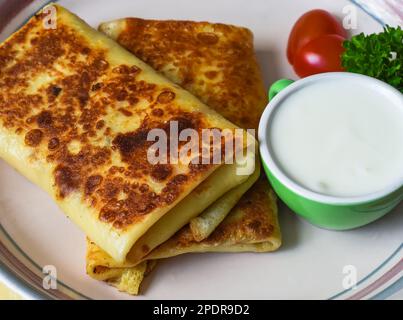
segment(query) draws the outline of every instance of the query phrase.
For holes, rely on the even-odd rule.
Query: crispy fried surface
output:
[[[267,102],[263,83],[253,49],[253,34],[245,28],[228,25],[203,22],[145,20],[137,18],[127,18],[101,24],[99,29],[108,35],[176,83],[186,88],[230,120],[245,128],[255,127]],[[227,218],[210,237],[203,241],[204,245],[215,245],[233,241],[255,242],[264,241],[272,236],[277,238],[279,247],[281,239],[277,217],[276,199],[263,174],[259,180],[243,197]],[[175,236],[178,245],[182,242],[187,246],[197,243],[187,226]],[[214,68],[217,72],[214,77],[205,77],[207,68]],[[239,99],[238,93],[243,96]]]
[[[155,83],[144,76],[144,64],[125,64],[123,59],[110,59],[107,46],[91,42],[65,19],[66,13],[56,6],[59,15],[57,29],[44,29],[42,22],[43,16],[39,13],[34,17],[17,33],[0,46],[0,125],[23,138],[26,147],[32,151],[32,159],[44,159],[53,169],[53,176],[56,198],[61,201],[76,192],[80,193],[84,202],[96,209],[100,220],[120,229],[141,221],[144,217],[159,208],[170,205],[182,197],[188,185],[212,170],[210,165],[189,166],[151,165],[147,159],[147,151],[152,142],[145,140],[150,129],[159,128],[169,134],[168,120],[177,120],[181,129],[191,128],[199,131],[203,128],[217,127],[217,123],[212,122],[202,112],[190,110],[189,106],[198,102],[192,101],[184,108],[180,88],[160,79]]]
[[[265,90],[260,72],[255,56],[253,46],[253,34],[246,28],[217,23],[185,21],[167,21],[145,20],[137,18],[122,19],[123,26],[117,35],[106,23],[100,25],[100,30],[109,35],[138,57],[152,66],[173,81],[179,84],[194,94],[226,118],[244,128],[257,128],[260,116],[267,102]]]
[[[246,129],[257,126],[260,115],[267,102],[262,81],[252,48],[252,36],[248,30],[226,25],[192,22],[143,20],[135,18],[131,19],[123,19],[101,25],[99,29],[118,41],[173,81],[188,89],[216,110],[224,114],[230,119]],[[151,252],[147,258],[152,259],[166,258],[180,254],[195,252],[210,252],[214,251],[229,252],[253,251],[260,252],[275,251],[281,244],[281,237],[277,214],[276,198],[274,192],[269,188],[265,177],[261,177],[255,185],[242,197],[240,201],[225,219],[207,239],[196,241],[189,227],[185,226],[166,242]],[[242,87],[247,77],[232,82],[220,81],[219,86],[215,87],[218,78],[216,73],[210,80],[201,70],[210,66],[220,66],[219,73],[231,76],[231,64],[221,63],[228,51],[218,53],[216,44],[203,42],[196,35],[204,29],[213,32],[221,31],[220,41],[225,42],[226,50],[231,50],[230,46],[245,46],[244,50],[252,50],[236,62],[253,68],[250,86]],[[245,38],[236,44],[232,43],[230,39],[232,33]],[[227,92],[240,92],[245,89],[243,101]],[[105,254],[97,260],[99,266],[105,265]],[[190,83],[184,80],[191,78]],[[119,265],[125,268],[129,265]],[[89,246],[88,251],[94,250]],[[187,52],[182,50],[187,47]]]

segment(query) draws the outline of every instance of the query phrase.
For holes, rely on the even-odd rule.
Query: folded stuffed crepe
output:
[[[143,60],[147,62],[168,78],[189,90],[216,110],[245,128],[256,128],[262,111],[267,103],[263,83],[253,50],[253,37],[250,31],[241,27],[203,22],[146,20],[134,18],[129,18],[101,24],[100,29]],[[278,222],[276,200],[274,193],[268,186],[265,177],[261,177],[248,193],[241,197],[252,185],[251,178],[238,187],[228,192],[169,240],[150,253],[145,259],[160,259],[184,253],[221,251],[228,252],[255,251],[275,251],[281,244],[281,236]],[[110,261],[106,254],[102,255],[96,245],[89,243],[87,251],[87,273],[94,278],[110,281],[119,288],[125,287],[128,279],[122,280],[121,275],[126,274],[131,270],[142,273],[144,265],[133,267],[129,264],[120,265]],[[140,278],[133,277],[131,283],[136,293],[141,283]],[[209,68],[214,68],[214,73],[203,72]],[[107,276],[112,268],[115,273],[113,277]],[[91,252],[98,252],[98,256],[94,258]],[[231,212],[231,210],[240,198],[241,200]]]
[[[243,132],[240,138],[232,134],[237,127],[189,93],[163,77],[142,61],[59,5],[52,5],[33,17],[21,29],[0,45],[0,156],[29,179],[49,193],[66,214],[84,230],[85,234],[117,262],[124,262],[129,251],[132,257],[139,260],[157,246],[169,238],[189,221],[230,190],[246,181],[250,174],[235,174],[244,163],[223,164],[223,162],[206,164],[194,163],[192,159],[206,159],[201,147],[187,162],[160,164],[149,163],[148,152],[154,143],[147,138],[153,129],[158,129],[170,137],[171,124],[174,120],[180,129],[191,129],[200,134],[203,129],[214,128],[234,140],[232,153],[241,152],[254,164],[255,150],[247,147],[252,139]],[[210,157],[217,151],[217,144],[210,147]],[[57,18],[53,21],[49,21],[53,9]],[[163,218],[163,228],[159,222]],[[183,146],[180,142],[179,153]]]
[[[171,80],[185,88],[198,97],[219,113],[234,123],[246,129],[257,129],[260,116],[267,103],[265,89],[253,47],[253,33],[246,28],[218,23],[183,21],[171,21],[147,20],[136,18],[126,18],[100,24],[99,29]],[[224,218],[239,199],[248,189],[245,184],[229,194],[209,210],[191,221],[191,229],[195,240],[200,241],[208,237]],[[249,180],[249,187],[253,184]]]

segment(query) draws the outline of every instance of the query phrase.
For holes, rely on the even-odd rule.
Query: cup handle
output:
[[[278,80],[272,84],[269,90],[269,100],[273,99],[279,92],[294,82],[293,80],[287,79],[282,79]]]

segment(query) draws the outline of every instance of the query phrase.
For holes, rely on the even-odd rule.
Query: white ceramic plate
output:
[[[142,295],[136,299],[267,299],[295,298],[318,299],[340,298],[365,299],[402,298],[403,276],[403,204],[380,220],[360,229],[344,232],[335,232],[318,229],[301,220],[282,205],[280,215],[284,244],[278,252],[265,254],[190,254],[163,261],[145,282]],[[27,298],[89,298],[126,299],[132,297],[119,292],[105,284],[91,279],[85,273],[85,235],[68,220],[46,194],[30,183],[0,160],[0,280]],[[133,1],[129,0],[90,0],[82,1],[62,0],[61,4],[76,13],[94,27],[102,21],[128,16],[134,16],[146,18],[204,20],[248,26],[255,33],[255,45],[267,86],[276,79],[286,77],[296,78],[285,58],[285,48],[290,29],[298,17],[306,11],[318,7],[326,9],[342,18],[345,6],[355,6],[352,2],[341,0],[281,0],[206,0],[202,1],[172,0]],[[47,1],[34,1],[25,7],[13,5],[20,2],[25,5],[28,1],[9,1],[7,5],[0,1],[0,14],[8,18],[0,35],[2,41]],[[356,6],[358,27],[353,33],[364,31],[369,33],[381,30],[380,17],[375,19]],[[58,285],[57,290],[43,290],[42,285],[42,268],[49,265],[56,266]],[[358,282],[355,289],[345,287],[355,275]]]

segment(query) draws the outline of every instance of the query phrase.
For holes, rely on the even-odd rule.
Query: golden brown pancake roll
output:
[[[126,18],[100,24],[99,29],[168,78],[188,90],[218,112],[231,121],[246,129],[257,129],[260,116],[267,103],[267,99],[261,73],[254,52],[252,32],[247,28],[217,23],[167,20],[147,20],[136,18]],[[191,229],[195,239],[200,241],[208,237],[229,212],[231,201],[234,205],[247,190],[245,185],[227,193],[227,201],[219,201],[207,211],[191,221]]]
[[[128,18],[101,24],[100,29],[168,78],[187,89],[216,110],[245,128],[257,126],[261,114],[267,102],[263,83],[253,50],[253,34],[246,28],[205,22],[144,20],[136,18]],[[274,192],[270,189],[263,175],[250,190],[254,180],[250,178],[240,186],[229,191],[174,236],[149,254],[145,259],[159,259],[192,252],[235,252],[250,251],[261,252],[274,251],[281,246],[281,235],[277,215],[276,198]],[[94,266],[103,266],[108,269],[110,265],[104,265],[101,258],[96,263],[93,259],[88,272],[92,276]],[[111,267],[119,274],[131,268],[129,264]],[[97,251],[96,247],[89,245],[88,252]],[[214,73],[203,72],[212,66]],[[138,289],[140,282],[133,281]],[[114,281],[119,281],[120,277],[115,277]],[[206,38],[215,39],[209,42]]]
[[[167,79],[105,35],[95,30],[75,15],[58,5],[52,5],[57,17],[53,24],[43,23],[49,18],[46,12],[40,12],[29,20],[27,24],[0,45],[0,157],[48,193],[74,223],[84,230],[85,234],[117,262],[124,262],[129,251],[138,260],[162,243],[227,192],[246,181],[251,174],[236,174],[242,163],[225,164],[223,159],[215,163],[208,157],[209,163],[192,162],[193,159],[206,159],[200,144],[191,160],[175,162],[170,159],[164,164],[150,162],[148,152],[154,143],[148,136],[155,128],[171,137],[171,123],[175,122],[180,130],[191,129],[200,137],[203,129],[215,129],[231,140],[235,147],[229,151],[232,156],[238,151],[243,153],[255,164],[255,151],[245,151],[251,140],[243,129],[242,135],[234,138],[234,131],[238,128],[191,94]],[[220,145],[209,146],[210,156],[219,150]],[[179,152],[185,147],[186,143],[179,143]]]

